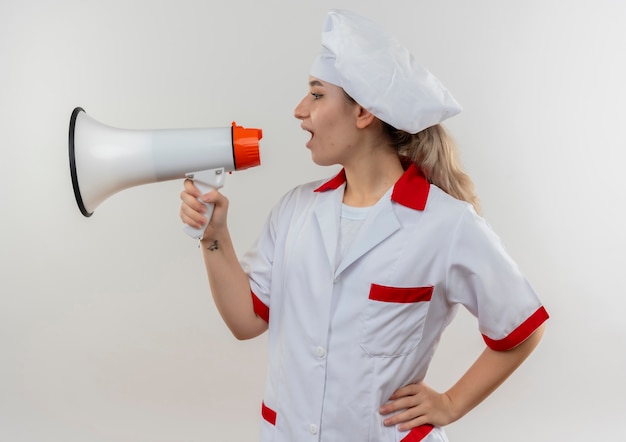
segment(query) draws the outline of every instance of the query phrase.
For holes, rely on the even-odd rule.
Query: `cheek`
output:
[[[322,130],[326,133],[341,133],[341,128],[345,127],[345,124],[342,118],[342,115],[336,112],[332,113],[328,113],[323,116],[324,117],[320,116],[318,120],[318,124]]]

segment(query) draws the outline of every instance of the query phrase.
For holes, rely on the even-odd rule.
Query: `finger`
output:
[[[403,425],[409,423],[426,423],[425,418],[419,407],[414,407],[405,410],[392,416],[388,417],[383,420],[384,425],[388,426],[399,425]]]
[[[201,198],[203,201],[209,204],[213,204],[215,209],[214,213],[216,212],[220,213],[219,219],[223,220],[228,210],[229,204],[229,200],[222,194],[218,190],[214,190],[204,195]]]
[[[184,185],[185,191],[195,196],[195,197],[199,197],[200,196],[200,192],[195,185],[192,180],[188,179],[184,179]]]
[[[390,396],[390,400],[392,400],[407,396],[414,395],[418,394],[421,390],[421,384],[409,384],[399,388]]]
[[[206,213],[206,208],[202,201],[199,201],[196,196],[186,191],[180,193],[180,198],[182,202],[182,206],[186,206],[190,209],[200,213]]]
[[[181,195],[182,202],[180,210],[180,214],[181,218],[186,224],[193,225],[199,224],[200,225],[195,227],[200,227],[206,223],[206,219],[205,215],[207,211],[206,206],[195,198],[188,194]]]
[[[384,415],[390,414],[396,412],[420,405],[419,397],[418,399],[416,396],[405,396],[387,403],[380,407],[380,413]]]
[[[207,218],[203,215],[194,210],[190,210],[189,206],[181,205],[180,216],[181,220],[186,224],[192,227],[197,229],[203,227],[207,222]]]
[[[409,421],[398,424],[397,429],[400,431],[408,431],[414,428],[419,427],[424,425],[428,425],[432,426],[434,424],[431,424],[428,420],[426,416],[420,416],[416,418]]]

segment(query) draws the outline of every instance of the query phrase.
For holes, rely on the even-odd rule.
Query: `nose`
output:
[[[305,96],[296,107],[294,110],[294,117],[300,120],[305,119],[308,115],[308,108],[306,103],[306,99],[307,97]]]

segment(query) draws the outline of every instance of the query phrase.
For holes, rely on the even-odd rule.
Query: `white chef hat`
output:
[[[418,64],[410,53],[392,36],[376,24],[352,12],[344,10],[331,10],[326,17],[322,33],[322,50],[314,62],[310,72],[313,76],[343,88],[351,97],[381,120],[396,128],[411,133],[416,133],[457,114],[461,111],[461,107],[442,83],[426,69]]]

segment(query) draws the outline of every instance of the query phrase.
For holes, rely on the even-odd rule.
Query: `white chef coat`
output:
[[[525,340],[548,316],[538,297],[485,221],[477,215],[470,204],[456,200],[426,180],[412,164],[390,191],[372,208],[342,261],[336,263],[341,207],[346,178],[343,170],[331,180],[304,184],[288,192],[273,209],[256,244],[240,261],[249,277],[256,314],[269,322],[269,364],[266,388],[262,404],[261,442],[352,441],[392,442],[448,441],[442,429],[425,425],[409,433],[385,426],[379,408],[397,388],[423,379],[443,330],[453,318],[458,305],[463,305],[478,319],[479,329],[487,345],[496,350],[508,350]]]

